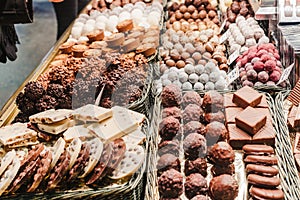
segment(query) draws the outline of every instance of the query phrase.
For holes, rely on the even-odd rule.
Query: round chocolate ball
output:
[[[185,5],[181,5],[179,9],[180,12],[183,13],[187,12],[187,7]]]
[[[179,158],[172,154],[165,154],[161,156],[157,162],[157,171],[159,176],[165,171],[169,170],[170,169],[174,169],[178,171],[180,171],[180,162]]]
[[[181,120],[182,116],[181,109],[177,107],[173,106],[175,107],[168,107],[163,109],[162,112],[162,118],[166,118],[167,117],[172,116],[178,119],[179,120]]]
[[[206,140],[204,136],[197,133],[191,133],[185,138],[183,143],[184,153],[186,158],[192,160],[194,160],[198,158],[204,158],[207,152],[207,149]]]
[[[179,156],[179,152],[180,148],[179,141],[175,139],[173,140],[164,140],[166,141],[162,140],[159,144],[158,147],[158,155],[161,156],[165,154],[172,154],[176,156],[177,157]]]
[[[219,175],[226,174],[233,175],[235,172],[235,168],[234,164],[230,164],[230,165],[221,166],[217,165],[214,165],[211,169],[211,171],[214,177],[217,176],[221,176]]]
[[[170,116],[166,118],[165,118],[160,122],[159,127],[159,134],[163,141],[164,140],[172,140],[178,133],[180,129],[180,124],[179,120],[171,116]]]
[[[190,160],[186,160],[185,162],[185,166],[184,171],[186,176],[187,176],[194,173],[199,173],[203,176],[206,177],[207,175],[207,162],[205,158],[197,158],[197,159],[192,161]]]
[[[233,176],[226,174],[224,174],[213,178],[210,183],[209,188],[209,195],[210,195],[212,199],[232,200],[236,198],[238,194],[238,185],[237,181],[233,178]]]
[[[231,146],[226,142],[218,142],[217,144],[213,145],[209,152],[208,151],[208,156],[212,163],[213,163],[216,165],[222,166],[225,165],[229,165],[233,163],[235,158],[235,155],[233,150]]]
[[[190,104],[188,105],[187,105],[183,112],[183,121],[186,123],[190,121],[200,121],[200,119],[201,119],[204,112],[203,111],[201,107],[195,104]]]
[[[201,98],[199,94],[197,92],[193,91],[190,91],[186,92],[183,96],[182,100],[182,104],[183,108],[184,108],[190,104],[195,104],[199,106],[201,106]]]
[[[186,178],[185,187],[185,195],[190,199],[197,195],[201,194],[205,194],[208,190],[208,187],[206,179],[200,174],[199,173],[195,173],[190,175]]]
[[[203,135],[205,135],[206,132],[205,127],[203,124],[198,121],[191,121],[187,123],[186,123],[183,128],[184,133],[185,137],[190,134],[193,133],[197,133]]]
[[[206,18],[207,14],[208,13],[204,10],[201,10],[199,13],[199,18],[202,19]]]
[[[183,177],[181,173],[174,169],[170,169],[170,170],[164,172],[158,179],[158,186],[159,192],[162,197],[169,198],[176,198],[180,196],[183,192]]]
[[[227,139],[228,137],[228,132],[224,124],[216,121],[209,123],[206,127],[206,132],[205,137],[206,135],[207,145],[210,146],[211,146],[215,144],[219,141],[223,141]]]
[[[217,112],[223,109],[224,107],[224,99],[222,95],[219,92],[215,91],[208,91],[210,92],[206,92],[203,98],[202,108],[208,113],[209,112]]]
[[[163,106],[166,107],[179,106],[181,104],[182,96],[181,89],[176,85],[172,84],[165,87],[164,88],[161,95],[162,103]]]

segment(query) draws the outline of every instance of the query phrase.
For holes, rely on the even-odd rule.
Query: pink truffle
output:
[[[269,75],[266,71],[262,71],[258,73],[258,80],[263,83],[266,83],[267,82],[269,78]]]
[[[265,70],[264,69],[264,63],[260,61],[258,61],[254,63],[253,69],[257,71],[258,72]]]
[[[277,71],[273,71],[270,75],[270,80],[276,83],[277,82],[278,82],[281,76],[281,73]]]
[[[269,61],[265,62],[265,70],[269,72],[275,71],[274,70],[276,67],[276,61],[271,60],[267,60]]]
[[[249,70],[247,72],[247,79],[253,81],[257,78],[257,72],[253,69]]]
[[[266,54],[265,54],[261,56],[261,61],[265,63],[266,61],[271,60],[271,59],[270,55]]]
[[[253,83],[251,81],[247,80],[245,80],[242,85],[245,86],[253,87]]]

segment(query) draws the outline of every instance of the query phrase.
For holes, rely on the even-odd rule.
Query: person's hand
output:
[[[48,0],[51,2],[57,3],[65,1],[63,0]]]

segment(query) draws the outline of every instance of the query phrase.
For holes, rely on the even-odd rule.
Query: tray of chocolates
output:
[[[278,149],[276,137],[277,128],[275,127],[276,119],[273,108],[273,103],[269,95],[260,93],[249,87],[245,87],[234,93],[227,93],[221,94],[215,91],[206,92],[202,97],[195,91],[182,92],[177,85],[171,84],[163,88],[161,95],[156,98],[155,106],[151,126],[152,143],[150,143],[150,150],[149,161],[154,164],[149,164],[146,191],[146,199],[246,199],[283,199],[291,196],[287,189],[284,175],[281,167],[285,165],[285,161],[279,158],[281,149]]]
[[[140,199],[143,188],[143,174],[146,168],[146,163],[149,140],[146,135],[148,131],[148,122],[144,115],[118,106],[109,109],[89,104],[74,110],[67,109],[49,110],[32,115],[29,123],[16,123],[0,128],[0,144],[4,152],[1,156],[0,171],[0,193],[1,199],[24,199],[28,198],[61,199],[96,198],[125,199]]]
[[[300,170],[299,153],[299,138],[298,117],[297,112],[299,104],[299,81],[295,87],[292,91],[287,91],[278,93],[275,100],[276,110],[277,114],[278,128],[281,134],[278,134],[278,138],[281,142],[280,148],[285,152],[281,154],[282,159],[289,161],[287,165],[282,167],[287,177],[289,184],[290,185],[286,187],[293,188],[293,189],[289,191],[294,197],[298,197],[300,194],[299,183],[300,185],[300,178],[299,174]]]

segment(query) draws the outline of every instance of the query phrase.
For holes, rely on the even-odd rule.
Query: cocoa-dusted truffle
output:
[[[198,195],[194,197],[190,200],[208,200],[208,198],[206,196],[202,195]]]
[[[193,133],[199,133],[197,134],[205,135],[205,126],[203,124],[198,121],[191,121],[187,123],[186,123],[183,128],[184,133],[185,137],[190,134]]]
[[[207,163],[205,158],[197,158],[197,159],[192,161],[190,160],[186,160],[185,162],[185,166],[184,171],[186,176],[187,176],[193,173],[199,173],[203,176],[206,177],[207,175]]]
[[[231,200],[235,199],[238,194],[238,184],[236,180],[230,175],[226,174],[224,174],[213,178],[210,183],[209,188],[209,194],[213,200]]]
[[[179,158],[171,154],[165,154],[161,156],[157,162],[157,165],[158,175],[161,175],[163,172],[168,170],[172,168],[173,169],[180,171],[180,163]]]
[[[183,177],[181,173],[174,169],[171,169],[166,171],[159,177],[158,182],[158,186],[159,192],[162,197],[169,198],[176,198],[180,196],[183,192]]]
[[[45,93],[45,91],[43,87],[39,82],[35,81],[31,82],[30,82],[25,85],[25,87],[24,92],[27,97],[33,100],[41,98]]]
[[[189,105],[184,109],[183,114],[183,121],[186,123],[190,121],[200,121],[200,120],[202,117],[204,112],[203,111],[201,107],[195,104],[191,104]]]
[[[187,158],[191,160],[194,160],[200,157],[202,157],[202,158],[206,155],[207,151],[206,139],[201,135],[197,133],[191,133],[184,139],[183,146],[186,159]]]
[[[172,154],[178,157],[179,155],[179,150],[180,146],[179,145],[179,141],[175,139],[176,140],[171,140],[161,141],[158,146],[158,154],[161,156],[165,154]]]
[[[226,174],[233,175],[235,172],[235,168],[234,164],[230,164],[230,165],[221,166],[215,165],[211,168],[211,171],[214,177],[217,176],[221,176],[219,175]]]
[[[217,144],[213,145],[209,152],[208,151],[208,156],[209,158],[214,164],[222,166],[225,165],[229,165],[233,163],[234,161],[235,155],[233,150],[231,146],[226,142],[218,142]]]
[[[204,115],[204,119],[205,123],[209,123],[215,121],[217,121],[223,123],[225,121],[225,117],[223,112],[221,111],[219,111],[215,113],[205,113]]]
[[[159,134],[163,140],[172,140],[177,134],[180,128],[180,124],[179,120],[171,116],[166,118],[165,118],[160,122],[159,127]]]
[[[205,178],[200,174],[199,173],[195,173],[190,175],[186,178],[185,187],[185,195],[190,199],[197,195],[201,194],[205,194],[207,192],[208,188],[207,182]]]
[[[181,120],[182,116],[181,108],[180,110],[178,107],[172,106],[174,107],[168,107],[163,109],[162,112],[162,118],[166,118],[167,117],[172,116],[177,119],[180,120]]]
[[[207,145],[209,146],[213,145],[219,141],[222,141],[228,138],[228,132],[224,124],[216,121],[209,123],[206,127],[206,134]]]
[[[190,91],[186,92],[183,96],[182,100],[182,104],[184,108],[188,105],[191,104],[195,104],[199,106],[201,106],[201,98],[199,94],[197,92],[193,91]]]
[[[164,107],[179,106],[181,102],[182,96],[181,90],[178,86],[174,84],[170,84],[170,85],[165,86],[162,92],[161,96],[162,104]]]
[[[222,95],[219,92],[215,91],[208,91],[210,92],[206,92],[203,98],[202,107],[206,112],[218,112],[218,111],[223,109],[224,107],[224,99]]]

